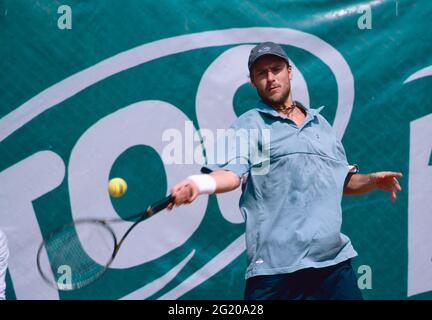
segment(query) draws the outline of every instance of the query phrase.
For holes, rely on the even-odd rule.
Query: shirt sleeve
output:
[[[226,170],[234,172],[237,176],[242,177],[249,172],[253,164],[251,160],[251,154],[253,154],[256,147],[258,138],[256,132],[252,129],[247,129],[238,118],[231,127],[223,132],[223,134],[218,134],[218,136],[215,144],[206,149],[206,165],[201,168],[201,173],[209,173],[216,170]]]
[[[337,139],[337,147],[339,154],[340,159],[344,161],[347,165],[347,174],[354,174],[359,172],[359,168],[358,164],[349,164],[346,155],[345,150],[342,143],[340,139]]]
[[[353,165],[348,165],[348,173],[350,174],[354,174],[359,172],[359,166],[356,164],[351,164]]]

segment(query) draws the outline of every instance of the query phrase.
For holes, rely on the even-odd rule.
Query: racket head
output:
[[[37,267],[40,274],[45,281],[51,286],[59,290],[67,291],[83,288],[96,280],[104,274],[114,259],[118,248],[116,235],[106,220],[88,219],[81,219],[73,222],[58,229],[49,235],[41,244],[37,253]]]
[[[131,231],[141,222],[147,218],[165,209],[173,199],[170,195],[154,203],[143,212],[128,218],[128,220],[135,220],[118,242],[115,233],[109,224],[112,223],[124,222],[125,220],[118,218],[104,220],[96,219],[84,219],[76,220],[72,223],[64,226],[51,233],[41,244],[38,249],[37,256],[37,268],[42,278],[50,285],[59,290],[75,290],[85,287],[99,278],[105,273],[113,261],[121,245]]]

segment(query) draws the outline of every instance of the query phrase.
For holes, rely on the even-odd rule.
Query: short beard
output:
[[[259,92],[258,93],[262,100],[267,103],[276,108],[279,109],[280,106],[284,105],[288,98],[290,93],[290,87],[288,87],[286,91],[282,93],[282,95],[277,99],[270,98]]]

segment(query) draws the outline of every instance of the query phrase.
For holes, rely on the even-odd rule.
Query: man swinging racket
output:
[[[248,64],[251,82],[261,98],[256,107],[240,116],[230,128],[237,130],[270,130],[268,169],[265,174],[254,174],[254,169],[264,164],[257,161],[261,157],[247,158],[254,152],[240,155],[233,151],[222,161],[217,161],[202,168],[202,174],[190,176],[173,186],[171,190],[174,201],[169,208],[193,202],[200,194],[223,193],[236,189],[243,182],[240,209],[245,218],[247,259],[245,299],[363,299],[357,284],[357,279],[350,260],[357,255],[348,237],[341,233],[342,215],[341,205],[342,195],[362,194],[378,189],[388,191],[392,202],[396,201],[396,194],[401,188],[397,179],[403,175],[398,172],[377,172],[359,175],[357,166],[349,166],[342,143],[336,136],[331,126],[320,113],[320,109],[313,109],[293,100],[291,89],[292,69],[285,51],[276,43],[266,42],[255,46],[250,53]]]

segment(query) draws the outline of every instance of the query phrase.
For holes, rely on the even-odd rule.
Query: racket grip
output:
[[[170,195],[163,199],[151,205],[146,211],[148,216],[151,216],[166,208],[171,202],[172,202],[173,198],[171,194]]]

